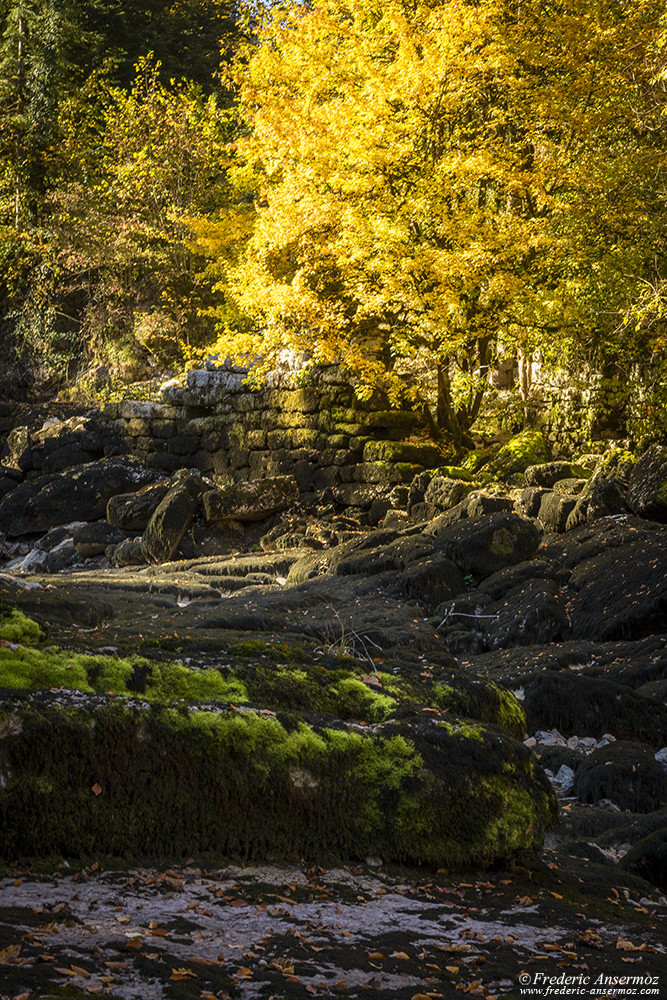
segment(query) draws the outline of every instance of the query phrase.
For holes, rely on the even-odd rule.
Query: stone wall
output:
[[[339,368],[333,366],[317,371],[306,385],[294,372],[271,373],[260,390],[248,387],[243,370],[195,370],[188,373],[186,385],[171,382],[162,387],[159,401],[128,401],[106,405],[102,411],[91,411],[31,432],[25,427],[15,428],[8,437],[9,457],[3,463],[20,469],[27,475],[58,470],[83,462],[122,453],[134,454],[151,467],[170,472],[182,467],[197,468],[223,481],[257,480],[269,474],[292,473],[303,493],[320,492],[329,487],[344,504],[364,506],[394,485],[411,481],[416,473],[442,463],[441,451],[426,439],[420,417],[413,412],[379,409],[377,403],[359,401]]]

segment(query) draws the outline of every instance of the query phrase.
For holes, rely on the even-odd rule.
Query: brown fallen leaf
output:
[[[253,977],[253,973],[251,969],[247,967],[240,967],[236,972],[232,974],[233,978],[240,979],[250,979]]]
[[[187,980],[193,978],[197,978],[197,974],[189,968],[184,967],[177,969],[172,969],[172,975],[170,976],[170,980],[179,981]]]
[[[100,795],[102,792],[102,787],[98,784],[100,783],[96,783],[92,786],[91,790],[96,797]]]
[[[288,958],[278,958],[270,962],[270,967],[286,975],[293,975],[295,971],[294,964],[292,960]]]
[[[0,964],[9,964],[19,956],[21,948],[20,944],[14,944],[16,945],[11,945],[0,951]]]
[[[460,966],[445,966],[446,971],[450,973],[451,974],[457,974],[459,971]]]
[[[630,941],[626,940],[619,936],[616,943],[616,949],[626,951],[642,951],[646,950],[646,944],[636,945]]]
[[[403,960],[408,961],[410,960],[408,954],[404,952],[395,952],[390,955],[391,958],[395,958]]]
[[[86,969],[77,965],[71,964],[70,968],[74,974],[81,976],[85,978],[90,978],[91,973]]]
[[[385,956],[383,953],[379,952],[371,952],[368,957],[369,959],[378,960],[385,960]]]

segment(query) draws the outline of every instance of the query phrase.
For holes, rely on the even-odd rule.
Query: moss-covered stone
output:
[[[35,621],[29,618],[21,611],[14,609],[7,613],[5,617],[0,617],[0,639],[12,643],[20,643],[28,645],[32,645],[40,641],[43,637],[42,629]]]
[[[493,728],[475,727],[473,737],[464,726],[452,734],[422,715],[364,730],[318,721],[308,724],[250,712],[191,711],[133,706],[114,700],[104,704],[70,705],[43,696],[3,708],[19,721],[3,738],[3,780],[0,795],[0,854],[7,859],[22,855],[107,853],[126,856],[179,856],[205,851],[248,858],[271,852],[285,855],[359,857],[377,851],[386,859],[440,865],[469,865],[493,862],[536,848],[555,813],[553,793],[528,752]]]
[[[88,655],[64,650],[51,646],[36,648],[20,644],[17,648],[0,646],[0,688],[19,690],[38,690],[63,688],[89,693],[107,693],[130,697],[140,694],[146,701],[165,703],[181,700],[192,702],[217,701],[231,701],[240,703],[249,700],[244,685],[238,678],[213,669],[193,670],[176,663],[154,663],[139,657],[124,658],[102,655]]]
[[[417,441],[372,440],[366,443],[363,453],[363,462],[403,462],[426,467],[432,467],[438,464],[442,457],[441,451],[435,445]]]
[[[511,475],[524,472],[528,467],[548,462],[550,458],[549,448],[543,434],[537,430],[526,430],[510,439],[484,467],[483,472],[485,478],[492,479],[505,480]]]

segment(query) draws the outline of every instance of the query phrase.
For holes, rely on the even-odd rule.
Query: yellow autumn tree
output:
[[[479,412],[487,368],[500,344],[564,355],[603,341],[664,248],[664,210],[654,180],[665,168],[649,55],[657,34],[663,5],[659,0],[385,0],[316,0],[311,4],[270,5],[257,29],[257,45],[237,66],[240,111],[250,131],[239,150],[255,174],[255,226],[239,260],[222,259],[225,289],[249,320],[240,327],[222,323],[218,348],[237,357],[263,356],[268,366],[285,347],[307,352],[315,363],[343,360],[357,376],[361,393],[381,385],[393,397],[427,398],[426,386],[438,385],[434,420],[460,441]]]

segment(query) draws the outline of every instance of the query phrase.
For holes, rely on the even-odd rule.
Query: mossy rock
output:
[[[624,488],[628,486],[637,462],[636,456],[630,450],[612,447],[602,455],[596,465],[586,492],[590,492],[599,479],[614,479],[621,483]]]
[[[482,579],[504,568],[529,559],[535,554],[541,539],[541,533],[535,522],[511,512],[500,512],[485,516],[466,518],[444,527],[437,535],[435,549],[451,558],[464,572]],[[429,527],[432,532],[439,529],[435,520]]]
[[[536,430],[525,430],[509,440],[483,469],[483,478],[503,480],[515,474],[524,472],[528,467],[543,464],[550,460],[549,447],[542,433]]]
[[[253,639],[230,646],[227,653],[235,665],[222,668],[194,669],[179,663],[150,661],[138,656],[123,658],[114,655],[78,653],[49,646],[20,645],[0,646],[0,688],[28,691],[65,688],[88,694],[107,694],[136,698],[155,704],[250,703],[276,711],[286,710],[332,714],[338,718],[373,723],[425,708],[447,709],[457,715],[500,726],[511,736],[521,740],[526,730],[526,716],[515,696],[492,681],[466,672],[420,663],[420,670],[396,669],[368,675],[368,666],[348,657],[316,659],[302,647]],[[0,626],[9,629],[21,643],[36,643],[42,637],[37,624],[19,612],[13,612]]]
[[[445,476],[437,475],[429,483],[424,496],[425,502],[432,504],[440,510],[448,510],[461,503],[474,488],[474,484],[458,478],[450,478]]]
[[[440,449],[432,444],[416,441],[372,440],[367,442],[364,448],[362,457],[364,462],[401,462],[426,467],[436,466],[442,457]]]
[[[32,646],[44,638],[44,633],[37,623],[18,610],[13,609],[0,618],[0,640],[12,644],[21,644]],[[0,647],[0,657],[2,654],[2,647]]]
[[[474,475],[494,458],[498,453],[500,449],[500,445],[495,444],[487,448],[479,449],[469,452],[461,463],[461,468]]]
[[[553,792],[530,752],[494,728],[421,715],[368,728],[318,720],[310,723],[253,712],[180,710],[127,704],[115,699],[68,705],[61,696],[39,695],[3,703],[3,779],[0,794],[0,855],[8,860],[18,856],[110,854],[126,857],[180,857],[203,851],[249,859],[276,853],[283,856],[357,858],[378,852],[385,860],[456,867],[494,863],[538,848],[557,811]]]
[[[439,466],[435,471],[437,475],[452,479],[460,480],[464,482],[474,482],[474,476],[472,472],[462,466]]]

